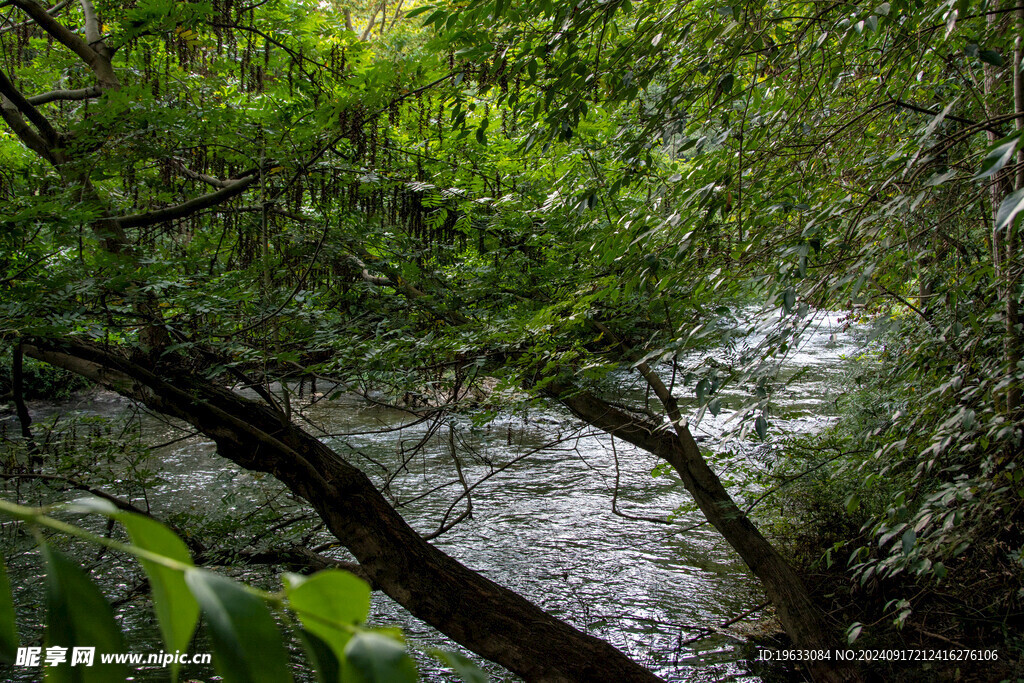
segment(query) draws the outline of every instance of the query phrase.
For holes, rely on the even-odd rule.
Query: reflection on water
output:
[[[485,426],[475,426],[466,418],[436,428],[429,421],[399,429],[411,416],[344,397],[304,405],[309,424],[342,436],[324,437],[336,450],[381,483],[386,478],[381,465],[393,474],[386,492],[415,529],[427,534],[464,511],[465,500],[452,504],[463,489],[453,462],[451,425],[464,478],[469,484],[487,478],[472,490],[472,516],[434,541],[443,551],[577,627],[604,638],[670,681],[761,681],[744,665],[752,650],[743,640],[721,633],[689,643],[709,628],[761,604],[763,596],[736,555],[709,525],[699,526],[700,513],[681,513],[672,525],[626,519],[612,513],[613,486],[619,477],[618,509],[630,515],[663,518],[689,501],[675,477],[651,477],[656,458],[617,440],[614,451],[609,436],[588,431],[554,408],[502,416]],[[265,501],[249,495],[257,476],[241,472],[215,454],[211,443],[192,438],[158,449],[163,481],[149,497],[157,516],[224,505],[243,511]],[[819,429],[833,399],[826,383],[842,355],[855,348],[834,314],[820,317],[789,356],[773,397],[776,414],[772,428],[799,432]],[[374,596],[373,621],[400,625],[413,642],[426,646],[457,647],[382,595]],[[716,418],[706,413],[695,428],[705,447],[716,451],[724,430],[736,428],[732,413],[750,400],[742,386],[728,386],[720,394],[724,408]],[[161,650],[148,611],[129,606],[120,609],[133,651]],[[80,410],[112,416],[126,409],[125,404],[104,394],[83,405],[36,406],[36,420],[53,411]],[[160,419],[143,417],[145,438],[155,444],[179,438],[180,432]],[[107,565],[108,585],[123,585],[134,569]],[[426,679],[455,680],[428,658],[421,658]],[[267,569],[247,570],[244,577],[270,587],[274,582]],[[728,448],[739,458],[750,456],[744,442],[733,441]],[[164,680],[163,672],[140,672],[138,680]],[[514,680],[497,668],[488,667],[497,680]],[[206,681],[209,670],[183,672]],[[683,407],[694,415],[697,406],[683,401]]]

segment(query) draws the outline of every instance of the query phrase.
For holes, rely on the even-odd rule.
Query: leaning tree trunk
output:
[[[547,385],[546,391],[584,421],[655,455],[673,467],[707,519],[733,547],[762,584],[787,634],[796,648],[830,653],[829,659],[811,658],[804,662],[815,681],[844,683],[859,680],[859,674],[852,665],[836,661],[834,655],[837,643],[820,610],[791,566],[764,537],[733,500],[705,460],[687,427],[683,425],[673,400],[659,391],[676,427],[672,429],[639,418],[615,407],[591,393],[555,380]],[[648,381],[657,383],[656,378],[648,377]]]
[[[475,573],[422,539],[387,502],[364,473],[274,410],[163,363],[154,370],[144,368],[109,348],[78,340],[59,342],[38,339],[24,344],[25,354],[83,375],[155,410],[186,421],[216,442],[219,453],[245,469],[270,473],[313,506],[333,534],[351,551],[372,581],[408,611],[471,650],[531,681],[655,681],[660,680],[606,642],[581,632],[550,615],[517,594]]]

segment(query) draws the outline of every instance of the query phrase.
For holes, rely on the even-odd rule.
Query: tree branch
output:
[[[0,69],[0,94],[8,101],[26,118],[35,126],[48,148],[51,148],[57,144],[60,136],[49,122],[17,89],[4,72]]]
[[[99,56],[88,44],[49,14],[49,12],[33,0],[11,0],[12,4],[19,8],[27,14],[45,31],[91,66]]]
[[[118,87],[118,83],[108,56],[94,49],[76,34],[55,19],[46,9],[33,0],[10,0],[11,4],[19,8],[27,14],[46,32],[59,42],[77,55],[91,68],[98,79],[102,88]]]
[[[49,146],[36,131],[29,126],[15,107],[6,97],[0,97],[0,115],[12,130],[25,145],[50,163],[56,165],[56,161]]]
[[[172,158],[171,162],[183,174],[192,179],[197,180],[212,186],[223,189],[231,186],[237,180],[223,180],[204,174],[192,170],[185,166],[184,161],[178,158]]]
[[[317,571],[330,568],[342,569],[357,576],[370,584],[373,590],[380,590],[380,588],[369,574],[358,563],[339,560],[322,555],[306,547],[297,545],[289,548],[271,549],[262,551],[250,550],[233,551],[230,556],[234,562],[243,562],[249,564],[262,564],[285,565],[294,570],[310,570]],[[209,556],[201,556],[196,558],[197,564],[207,564],[210,560],[217,561],[221,560],[214,553]]]
[[[80,0],[85,22],[84,28],[87,42],[89,46],[95,50],[95,46],[102,41],[100,30],[100,24],[96,14],[95,9],[91,0]]]
[[[254,174],[232,182],[227,186],[217,191],[197,197],[177,205],[149,212],[122,217],[114,220],[122,228],[145,227],[187,217],[202,210],[218,205],[240,194],[255,183],[260,174]]]
[[[945,118],[977,128],[991,131],[1000,136],[1004,135],[1000,128],[995,127],[991,121],[977,122],[951,114],[947,114]],[[895,106],[912,111],[933,116],[938,116],[940,112],[913,104],[899,99],[895,99],[891,101]]]
[[[34,22],[27,21],[15,24],[13,22],[8,26],[0,28],[0,34],[2,34],[17,30]],[[52,16],[54,16],[61,10],[71,3],[71,0],[61,0],[63,1],[45,11]],[[5,5],[12,3],[4,3]]]
[[[27,102],[33,105],[39,105],[57,101],[79,101],[98,97],[102,95],[102,89],[98,86],[72,90],[70,89],[55,90],[26,98]]]

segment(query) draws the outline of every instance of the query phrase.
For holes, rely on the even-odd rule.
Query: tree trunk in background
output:
[[[1006,245],[1004,266],[1006,277],[1007,294],[1006,303],[1006,359],[1011,373],[1016,372],[1017,366],[1021,359],[1021,347],[1020,334],[1017,327],[1019,323],[1018,297],[1020,286],[1020,263],[1016,247],[1017,238],[1013,222],[1006,229]],[[1024,128],[1024,76],[1021,72],[1022,62],[1022,38],[1021,34],[1024,29],[1024,4],[1017,8],[1015,15],[1016,33],[1014,55],[1011,63],[1013,83],[1013,96],[1016,132],[1020,133]],[[1014,191],[1024,190],[1024,148],[1020,148],[1016,154],[1017,167],[1014,180]],[[1021,388],[1017,382],[1013,382],[1008,388],[1007,404],[1008,410],[1013,410],[1019,407],[1021,399]]]
[[[32,421],[24,400],[23,371],[23,348],[20,341],[15,344],[12,353],[12,366],[11,370],[12,382],[12,396],[20,426],[20,433],[25,440],[28,448],[30,468],[34,469],[36,465],[40,464],[39,451],[31,430]]]
[[[993,176],[989,186],[989,197],[992,221],[991,246],[993,267],[997,296],[1002,307],[1005,328],[1004,345],[1004,363],[1008,374],[1014,374],[1021,358],[1017,329],[1019,317],[1017,300],[1019,281],[1013,222],[1002,229],[998,224],[999,206],[1012,190],[1021,188],[1024,184],[1024,169],[1018,168],[1014,178],[1004,168]],[[996,66],[986,63],[983,69],[984,73],[983,90],[986,114],[989,119],[996,118],[1000,108],[994,98],[999,73]],[[1019,70],[1020,64],[1020,41],[1018,37],[1011,65],[1012,76],[1013,112],[1020,114],[1024,109],[1024,94]],[[1015,381],[1009,384],[1004,393],[996,398],[997,408],[1001,407],[1007,412],[1012,412],[1019,406],[1021,397],[1020,388]],[[986,17],[989,26],[993,27],[999,22],[999,0],[994,0]],[[990,145],[999,138],[993,130],[987,130],[986,134]],[[1015,13],[1015,22],[1020,30],[1021,12],[1019,8]],[[1024,162],[1024,149],[1017,154],[1018,163]],[[1015,120],[1016,130],[1021,130],[1022,122],[1019,118]]]

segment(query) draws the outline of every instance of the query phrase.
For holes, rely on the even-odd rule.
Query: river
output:
[[[472,492],[472,515],[434,541],[445,552],[570,623],[607,640],[669,681],[759,681],[772,672],[752,672],[753,645],[736,628],[706,631],[758,606],[765,598],[734,552],[688,505],[689,498],[674,476],[653,477],[654,456],[579,427],[568,415],[548,406],[500,414],[486,424],[474,424],[468,415],[454,420],[463,475],[470,484],[486,477]],[[296,402],[312,429],[323,428],[326,441],[380,482],[384,470],[359,453],[400,474],[389,483],[388,494],[411,524],[424,534],[434,530],[462,488],[453,465],[449,427],[443,426],[417,449],[431,423],[406,426],[411,415],[343,395]],[[216,455],[211,443],[194,436],[152,451],[162,481],[150,491],[149,502],[155,516],[191,515],[197,519],[220,509],[239,519],[272,506],[282,516],[300,510],[272,481],[241,471]],[[836,395],[835,376],[844,358],[860,347],[836,314],[821,314],[787,356],[773,399],[773,431],[814,432],[828,422]],[[720,467],[762,467],[771,447],[751,438],[722,441],[724,432],[738,424],[729,417],[749,396],[740,387],[721,392],[723,408],[717,417],[706,413],[693,428]],[[381,595],[374,596],[372,623],[399,625],[417,647],[458,647]],[[122,419],[129,408],[121,399],[102,393],[61,404],[33,404],[34,418],[88,416]],[[161,650],[144,600],[134,600],[117,607],[133,651]],[[145,414],[140,418],[144,442],[157,445],[181,437],[180,427]],[[11,562],[24,601],[38,592],[40,577],[27,553]],[[128,588],[138,574],[136,568],[116,562],[102,564],[103,582],[114,595]],[[428,657],[419,657],[424,680],[457,680]],[[663,519],[675,511],[672,525],[627,519],[611,512],[616,479],[618,510],[628,515]],[[245,569],[244,578],[269,587],[276,581],[268,569]],[[140,671],[134,680],[164,680],[164,671]],[[209,681],[213,671],[185,668],[184,675]],[[494,680],[516,680],[496,667],[486,665]],[[684,411],[697,412],[692,400],[681,403]],[[767,618],[771,613],[759,610],[750,619]],[[322,533],[314,536],[316,544],[330,539]],[[709,355],[728,361],[725,350]],[[461,500],[452,515],[465,509]]]

